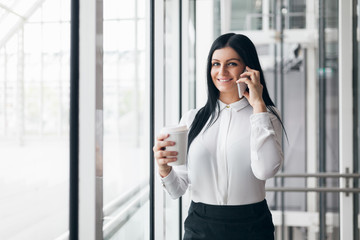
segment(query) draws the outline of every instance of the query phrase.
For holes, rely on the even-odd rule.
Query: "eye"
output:
[[[211,64],[213,65],[211,66],[217,66],[221,65],[217,62],[215,62]]]
[[[227,64],[230,66],[238,66],[238,64],[234,62],[231,62]]]

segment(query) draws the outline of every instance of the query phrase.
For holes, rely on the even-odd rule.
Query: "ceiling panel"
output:
[[[45,0],[0,0],[0,27],[1,31],[0,32],[0,47],[17,31],[19,27],[21,27],[26,20],[36,9],[42,5]]]

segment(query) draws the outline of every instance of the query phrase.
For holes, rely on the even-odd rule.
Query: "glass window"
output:
[[[0,47],[0,146],[3,158],[2,169],[0,176],[0,211],[2,217],[0,221],[0,239],[55,239],[68,231],[69,193],[69,105],[70,23],[69,18],[65,18],[58,12],[70,12],[70,5],[68,0],[49,0],[40,5],[34,5],[36,1],[25,1],[5,2],[11,10],[23,12],[34,6],[35,10],[29,18],[13,32],[12,37],[6,40]],[[0,17],[0,27],[2,24],[4,19]],[[8,30],[2,28],[3,33]]]
[[[147,21],[143,12],[148,11],[143,7],[147,5],[145,0],[130,1],[120,0],[122,1],[104,0],[104,32],[103,36],[104,48],[104,78],[103,87],[104,95],[103,100],[104,112],[103,165],[104,163],[103,182],[104,226],[113,225],[114,230],[104,237],[104,239],[149,239],[149,121],[149,105],[148,78],[147,74],[149,65],[147,55],[148,38],[146,37]]]
[[[339,83],[338,70],[338,0],[326,1],[323,9],[310,5],[306,5],[307,1],[281,1],[283,5],[279,6],[279,1],[260,0],[258,1],[232,1],[230,24],[232,30],[246,35],[254,41],[257,49],[269,92],[277,107],[281,110],[289,142],[285,138],[283,143],[285,158],[283,169],[284,173],[331,172],[339,172],[339,102],[338,87]],[[326,235],[328,239],[339,239],[339,193],[320,193],[288,192],[282,193],[267,192],[266,197],[273,213],[276,230],[276,239],[282,239],[282,230],[285,230],[285,236],[294,239],[318,239],[320,232]],[[303,178],[275,178],[267,181],[267,186],[306,188],[319,186],[319,180],[312,178],[307,180]],[[319,35],[319,39],[315,39],[309,44],[308,40],[296,42],[290,39],[297,34],[303,34],[304,28],[312,35],[313,28],[306,29],[306,17],[319,18],[320,10],[324,12],[323,18],[324,26],[313,25]],[[308,226],[308,221],[292,223],[289,216],[300,217],[298,212],[304,212],[303,219],[319,212],[322,217],[319,221],[320,225]],[[273,43],[273,31],[261,31],[266,28],[264,19],[269,12],[269,28],[280,30],[281,24],[285,31],[285,37],[282,43],[279,38]],[[339,187],[339,180],[330,178],[323,182],[322,187]],[[212,26],[216,38],[220,23],[219,21]],[[283,23],[278,22],[282,18],[274,17],[274,13],[283,15]],[[197,35],[201,37],[201,28],[197,27]],[[283,223],[281,218],[283,213],[285,217]],[[263,39],[270,39],[267,44]],[[320,128],[323,134],[318,134]],[[327,227],[323,227],[324,222]]]
[[[274,29],[276,28],[274,16],[275,9],[279,8],[278,4],[282,4],[278,1],[272,0],[258,0],[254,1],[231,1],[231,31],[252,30],[260,30],[269,28]],[[292,0],[284,1],[283,5],[281,8],[284,15],[284,29],[300,29],[305,28],[306,22],[306,5],[305,0],[298,1]],[[219,8],[215,14],[220,15]],[[216,22],[214,27],[216,28]],[[219,1],[217,1],[219,6]]]
[[[305,28],[306,24],[306,1],[304,0],[290,0],[292,1],[288,1],[288,5],[286,6],[287,10],[287,12],[285,16],[285,28],[288,29],[300,29]]]
[[[230,29],[233,31],[240,30],[258,30],[262,29],[262,0],[258,0],[254,1],[232,1],[231,4],[232,4],[231,9],[231,25]]]

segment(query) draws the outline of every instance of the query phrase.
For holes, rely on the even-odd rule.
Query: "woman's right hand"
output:
[[[166,147],[169,146],[174,146],[176,142],[168,141],[163,141],[169,137],[169,134],[161,134],[157,136],[155,145],[153,148],[154,156],[157,162],[159,170],[159,175],[160,173],[161,177],[166,177],[170,172],[172,168],[172,167],[168,165],[168,163],[176,161],[177,159],[178,152],[174,151],[166,151]]]

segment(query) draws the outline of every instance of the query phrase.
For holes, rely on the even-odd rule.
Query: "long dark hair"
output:
[[[228,33],[218,37],[213,43],[210,49],[207,60],[207,78],[208,96],[206,104],[198,111],[190,128],[188,139],[188,147],[204,127],[209,118],[211,117],[207,127],[211,126],[218,118],[220,110],[216,116],[216,108],[220,108],[217,100],[218,100],[220,94],[219,91],[214,84],[211,77],[212,57],[215,50],[230,47],[235,50],[244,62],[244,64],[252,69],[259,71],[260,75],[260,82],[263,87],[263,91],[262,96],[266,106],[280,121],[283,128],[284,128],[282,121],[274,108],[275,106],[269,95],[266,85],[262,69],[259,61],[257,52],[255,47],[251,40],[247,37],[245,35],[232,33]]]

